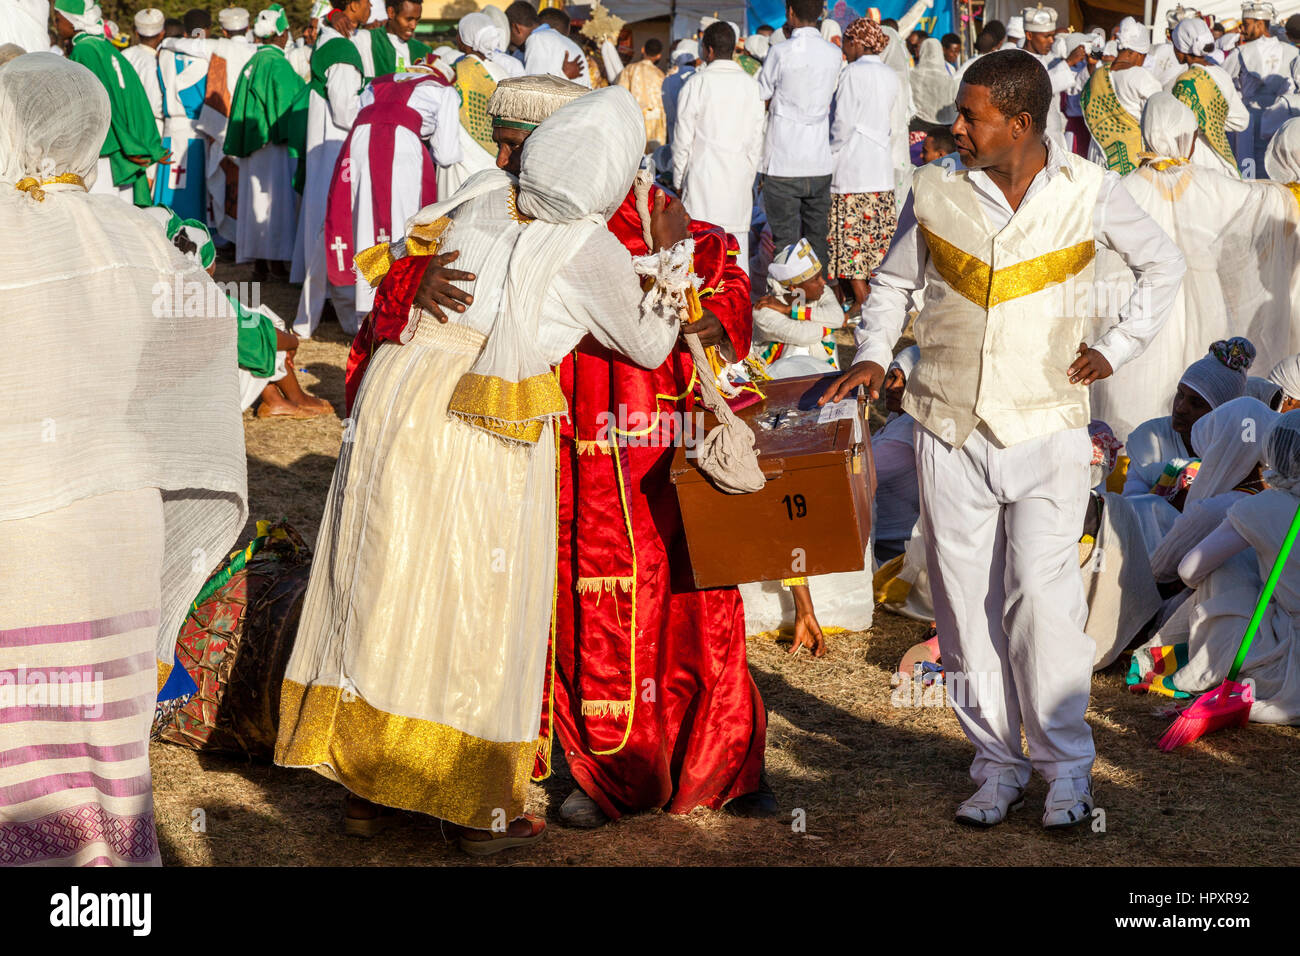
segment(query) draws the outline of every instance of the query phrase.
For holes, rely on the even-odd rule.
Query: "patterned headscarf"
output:
[[[888,38],[879,23],[867,18],[859,18],[852,22],[844,32],[845,38],[860,42],[864,47],[867,55],[877,55],[882,52],[888,43]]]

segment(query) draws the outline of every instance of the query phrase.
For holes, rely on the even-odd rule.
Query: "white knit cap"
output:
[[[1151,47],[1150,36],[1148,28],[1138,22],[1132,17],[1124,17],[1119,23],[1115,42],[1118,50],[1128,49],[1138,53],[1144,54],[1149,52]]]
[[[563,106],[589,91],[586,87],[568,80],[547,74],[507,78],[498,83],[486,106],[487,113],[498,123],[520,127],[534,128]]]
[[[1176,51],[1196,56],[1205,56],[1215,48],[1215,40],[1209,28],[1204,21],[1198,18],[1181,20],[1174,29],[1172,39]]]
[[[1058,14],[1055,8],[1039,6],[1025,8],[1021,11],[1025,32],[1051,33],[1055,31],[1058,18]]]
[[[1014,39],[1024,39],[1024,18],[1019,15],[1014,15],[1009,17],[1006,29],[1006,37]]]
[[[137,34],[142,37],[154,37],[163,31],[165,19],[163,12],[155,8],[146,8],[137,12],[134,16],[134,27]]]
[[[220,25],[224,30],[233,31],[247,29],[250,22],[250,15],[247,9],[240,7],[231,7],[219,11],[218,18]]]

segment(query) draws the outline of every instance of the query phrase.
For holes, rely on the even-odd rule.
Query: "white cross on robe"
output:
[[[337,268],[340,270],[344,269],[343,252],[348,249],[348,244],[344,242],[341,236],[336,236],[334,241],[329,248],[336,253]]]
[[[376,241],[379,243],[384,243],[389,242],[391,238],[386,232],[385,228],[381,226],[376,235]]]

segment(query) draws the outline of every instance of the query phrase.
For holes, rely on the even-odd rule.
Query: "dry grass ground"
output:
[[[152,750],[159,833],[165,863],[174,865],[883,864],[1099,865],[1160,864],[1295,865],[1300,862],[1297,803],[1300,780],[1300,730],[1257,725],[1221,733],[1172,755],[1158,753],[1154,742],[1169,722],[1166,701],[1127,694],[1119,669],[1095,677],[1089,717],[1099,752],[1094,785],[1105,828],[1047,835],[1038,824],[1046,786],[1035,778],[1026,809],[992,832],[968,831],[951,822],[951,810],[972,789],[966,773],[972,752],[949,709],[893,706],[889,676],[903,652],[920,637],[920,625],[882,613],[869,632],[835,636],[826,658],[790,657],[773,641],[750,640],[750,666],[769,711],[767,770],[786,816],[774,821],[739,820],[700,809],[686,816],[646,813],[594,832],[567,830],[555,823],[537,850],[479,864],[443,842],[436,823],[408,814],[400,827],[367,842],[340,833],[342,789],[312,772],[243,763],[158,743]],[[313,541],[342,432],[339,421],[263,421],[246,417],[251,508],[254,517],[285,517]],[[299,352],[305,385],[341,405],[347,343],[333,325]],[[529,808],[552,818],[571,785],[562,772],[531,791]],[[263,289],[268,304],[291,317],[297,293],[285,285]],[[225,265],[220,278],[247,278]],[[205,830],[196,833],[196,810],[201,810]]]

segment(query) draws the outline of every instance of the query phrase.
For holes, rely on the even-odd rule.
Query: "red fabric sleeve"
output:
[[[375,350],[383,342],[398,342],[409,320],[410,309],[424,272],[430,261],[430,256],[408,256],[394,262],[378,287],[372,308],[355,337],[349,355],[345,375],[345,410],[349,416],[366,367]]]

